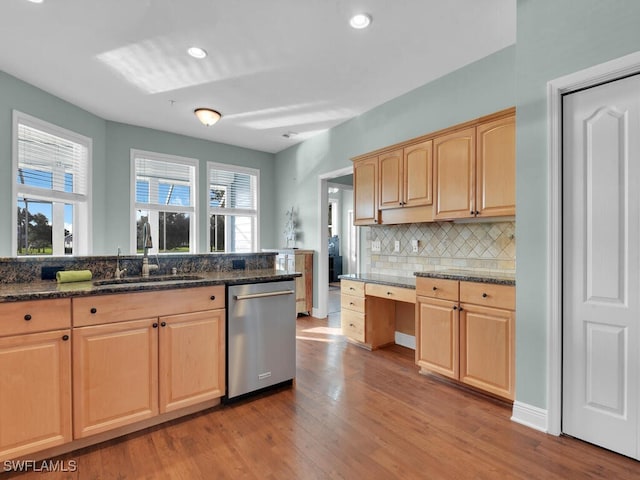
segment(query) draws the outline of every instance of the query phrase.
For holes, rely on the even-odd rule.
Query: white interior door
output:
[[[640,337],[638,325],[640,316],[640,77],[637,75],[567,95],[563,99],[563,387],[562,431],[570,435],[635,458],[640,458],[639,423]]]

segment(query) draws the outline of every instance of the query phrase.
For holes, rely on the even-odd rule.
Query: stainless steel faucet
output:
[[[126,268],[120,269],[120,259],[121,251],[120,247],[118,247],[117,252],[117,263],[115,273],[115,279],[119,279],[123,278],[126,273],[127,269]]]
[[[143,225],[143,256],[142,273],[142,277],[148,277],[150,272],[159,268],[159,265],[150,265],[148,262],[148,252],[149,248],[153,248],[151,233],[151,229],[149,223],[145,222]]]

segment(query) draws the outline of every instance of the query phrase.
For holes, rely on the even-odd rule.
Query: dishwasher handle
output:
[[[296,290],[284,290],[278,291],[259,293],[242,295],[234,295],[235,300],[242,300],[262,298],[269,297],[287,295],[294,294]]]

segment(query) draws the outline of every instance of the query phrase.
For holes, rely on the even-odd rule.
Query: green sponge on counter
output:
[[[56,272],[56,278],[59,283],[66,283],[75,282],[90,281],[92,278],[92,272],[89,270],[79,270],[73,271],[60,271]]]

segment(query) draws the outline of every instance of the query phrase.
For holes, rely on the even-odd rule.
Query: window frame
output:
[[[93,199],[92,186],[93,139],[81,134],[14,109],[12,113],[12,194],[11,233],[12,256],[17,258],[38,257],[50,258],[55,257],[73,257],[91,255],[93,248],[92,235],[93,231],[92,224]],[[18,137],[19,125],[23,125],[64,139],[85,146],[87,153],[85,170],[86,182],[86,193],[82,194],[52,190],[29,186],[20,187],[17,182],[19,167],[19,155]],[[19,197],[58,203],[63,202],[73,204],[73,228],[74,242],[73,253],[69,255],[64,254],[64,235],[62,235],[62,253],[55,253],[58,249],[55,245],[60,236],[52,232],[52,255],[18,255],[18,242],[15,228],[17,224],[17,206]],[[53,210],[51,222],[60,217]],[[64,215],[61,220],[64,224]]]
[[[260,170],[255,168],[241,166],[209,161],[208,160],[206,170],[206,250],[208,254],[223,253],[237,253],[235,252],[211,252],[211,229],[210,224],[212,215],[215,214],[227,216],[255,216],[255,231],[252,243],[255,243],[250,251],[257,252],[260,250],[260,203]],[[256,196],[255,215],[252,210],[237,208],[228,208],[220,209],[210,206],[211,174],[211,170],[223,170],[235,173],[245,174],[255,176],[256,182],[255,192]],[[229,230],[225,227],[225,237],[230,234]],[[225,238],[225,247],[227,244],[227,238]]]
[[[193,158],[131,148],[130,153],[130,174],[131,180],[130,203],[131,207],[130,212],[130,251],[132,255],[143,255],[137,252],[137,231],[136,227],[138,210],[146,210],[150,211],[150,222],[152,229],[153,247],[149,249],[149,253],[155,255],[174,255],[182,254],[186,252],[158,252],[159,243],[158,228],[158,211],[181,213],[189,213],[191,217],[189,224],[189,254],[197,254],[199,211],[198,193],[199,177],[199,169],[200,161]],[[160,162],[185,165],[194,168],[190,194],[192,207],[186,207],[175,205],[163,205],[162,209],[158,208],[156,204],[146,203],[137,203],[136,198],[136,159],[140,157]],[[151,212],[156,212],[153,216]]]

